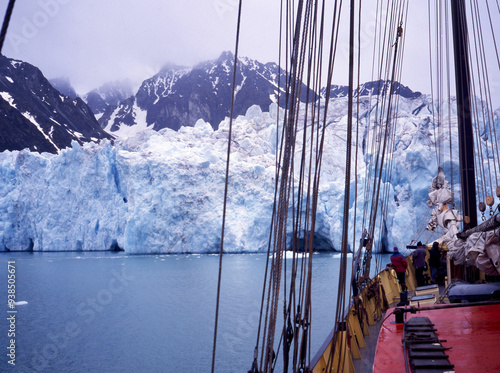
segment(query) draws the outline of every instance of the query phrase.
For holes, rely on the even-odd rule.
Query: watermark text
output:
[[[7,349],[8,364],[15,366],[16,359],[16,315],[17,311],[15,310],[16,288],[16,264],[14,260],[9,260],[7,263],[7,294],[8,292],[7,301],[8,304],[7,319],[8,324],[7,339],[8,344]]]

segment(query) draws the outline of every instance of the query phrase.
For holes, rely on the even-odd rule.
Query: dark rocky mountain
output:
[[[362,84],[354,91],[354,96],[361,96],[378,95],[386,93],[390,88],[390,81],[379,80]],[[423,95],[419,92],[414,92],[409,88],[397,82],[394,83],[393,93],[399,94],[401,97],[408,98],[417,98]],[[347,97],[348,93],[348,86],[332,85],[330,92],[330,98]],[[321,89],[321,95],[323,98],[326,97],[326,88]]]
[[[123,101],[115,107],[110,106],[99,120],[100,125],[111,133],[118,131],[123,125],[132,126],[138,124],[138,118],[145,116],[147,125],[156,130],[167,128],[177,130],[182,126],[194,126],[198,119],[202,119],[211,124],[214,129],[218,128],[219,123],[230,115],[234,55],[229,52],[225,52],[216,60],[202,63],[192,68],[188,68],[171,65],[165,66],[158,74],[143,82],[136,95]],[[274,63],[263,64],[247,58],[239,58],[236,76],[236,92],[234,110],[234,116],[244,114],[249,107],[256,104],[266,111],[271,103],[277,101],[278,89],[283,92],[288,74]],[[308,92],[307,88],[303,85],[301,93],[304,102]]]
[[[73,140],[81,144],[105,138],[109,139],[114,138],[101,129],[89,107],[79,98],[74,99],[63,95],[51,85],[38,68],[24,62],[10,59],[0,54],[0,151],[9,150],[19,150],[27,148],[33,151],[57,153],[61,149],[70,146]]]
[[[118,82],[113,82],[107,83],[100,87],[89,92],[83,96],[83,99],[91,109],[96,116],[99,116],[104,113],[109,106],[112,106],[116,107],[122,101],[134,95],[130,82],[126,81],[120,81]]]

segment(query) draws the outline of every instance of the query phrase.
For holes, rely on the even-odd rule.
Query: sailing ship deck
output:
[[[448,309],[439,309],[424,311],[419,311],[414,315],[407,314],[408,318],[416,316],[429,318],[437,330],[437,334],[444,347],[450,348],[446,352],[457,373],[467,371],[500,372],[500,361],[498,357],[498,347],[500,343],[500,320],[497,316],[500,312],[500,304],[485,305]],[[403,324],[395,324],[395,315],[391,315],[381,326],[377,346],[373,371],[386,373],[406,371],[405,355],[402,344],[403,334]]]
[[[384,313],[381,319],[375,321],[375,324],[368,326],[368,333],[364,337],[366,345],[363,349],[362,358],[353,360],[354,371],[368,373],[373,372],[378,339],[380,330],[386,316],[390,314],[394,309],[397,305],[397,303],[392,303],[391,308]],[[410,301],[416,296],[415,291],[410,291],[408,295]],[[445,290],[445,285],[439,285],[439,295],[443,294]],[[399,301],[399,296],[394,298]],[[392,320],[394,317],[392,315]]]

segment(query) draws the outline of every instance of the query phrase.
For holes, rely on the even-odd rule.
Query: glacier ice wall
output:
[[[20,151],[0,153],[0,250],[32,250],[36,251],[121,249],[132,253],[207,252],[217,251],[220,243],[228,129],[228,123],[224,122],[216,133],[208,123],[199,120],[195,127],[184,127],[177,132],[167,129],[158,132],[147,130],[113,145],[109,141],[81,146],[76,143],[56,156]],[[234,167],[230,176],[227,235],[225,247],[227,251],[256,251],[265,246],[269,230],[274,184],[274,155],[276,144],[276,124],[267,113],[262,113],[257,106],[235,121],[235,150],[231,160]]]
[[[228,131],[228,120],[222,122],[217,131],[200,119],[194,127],[182,127],[178,132],[167,129],[159,131],[145,130],[130,138],[112,143],[108,141],[81,146],[76,143],[58,155],[32,153],[26,150],[0,153],[0,251],[121,250],[131,253],[162,253],[215,252],[219,250],[221,229]],[[266,250],[273,204],[277,124],[275,119],[278,108],[273,104],[266,114],[256,105],[234,121],[226,232],[224,247],[227,252],[252,252]],[[386,182],[390,199],[386,223],[387,230],[385,239],[389,245],[403,246],[409,242],[426,208],[427,192],[431,178],[438,172],[434,153],[432,116],[426,98],[412,100],[401,98],[395,143],[393,173],[390,183]],[[316,233],[325,248],[339,249],[341,241],[341,218],[344,191],[346,99],[336,99],[332,104],[326,132],[324,157],[317,216]],[[363,185],[365,174],[364,161],[371,157],[366,150],[358,154],[358,185]],[[365,100],[360,104],[365,116],[371,108]],[[358,194],[358,208],[362,206],[363,196]],[[363,217],[360,210],[357,215],[358,224]],[[354,209],[353,192],[349,208]]]

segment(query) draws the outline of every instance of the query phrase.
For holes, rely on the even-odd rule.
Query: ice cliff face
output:
[[[99,144],[89,143],[82,146],[75,142],[58,155],[32,153],[26,150],[0,153],[0,250],[122,250],[133,253],[217,252],[220,242],[228,131],[227,118],[215,132],[210,124],[200,119],[194,127],[183,127],[178,131],[164,129],[157,132],[148,129],[128,139],[115,142],[114,147],[107,139]],[[259,106],[254,106],[234,121],[225,246],[226,252],[252,252],[266,250],[273,202],[275,169],[277,104],[272,104],[268,113],[263,113]],[[435,160],[433,117],[426,96],[414,99],[400,98],[397,126],[392,180],[387,183],[389,198],[385,237],[388,246],[403,246],[409,242],[426,209],[427,191],[431,180],[438,170]],[[347,98],[332,99],[326,134],[316,229],[319,249],[340,249],[345,159],[345,131]],[[369,149],[359,153],[358,185],[363,185],[365,176],[364,162],[370,159]],[[365,98],[360,103],[360,116],[367,115],[373,108]],[[361,208],[364,199],[360,193],[357,200]],[[352,194],[351,213],[354,207]],[[498,113],[495,120],[498,127]]]
[[[120,248],[132,253],[153,252],[207,252],[219,250],[228,124],[224,122],[216,133],[208,123],[200,121],[195,126],[183,128],[178,132],[167,129],[157,132],[148,129],[134,137],[113,146],[108,142],[81,146],[75,142],[72,148],[63,151],[57,157],[47,153],[40,154],[21,151],[0,153],[0,250],[107,250]],[[233,157],[235,169],[231,177],[229,207],[230,221],[227,233],[227,251],[257,251],[264,246],[270,219],[267,213],[272,203],[276,123],[266,114],[254,107],[245,118],[241,117],[235,122],[236,141],[238,150]]]

